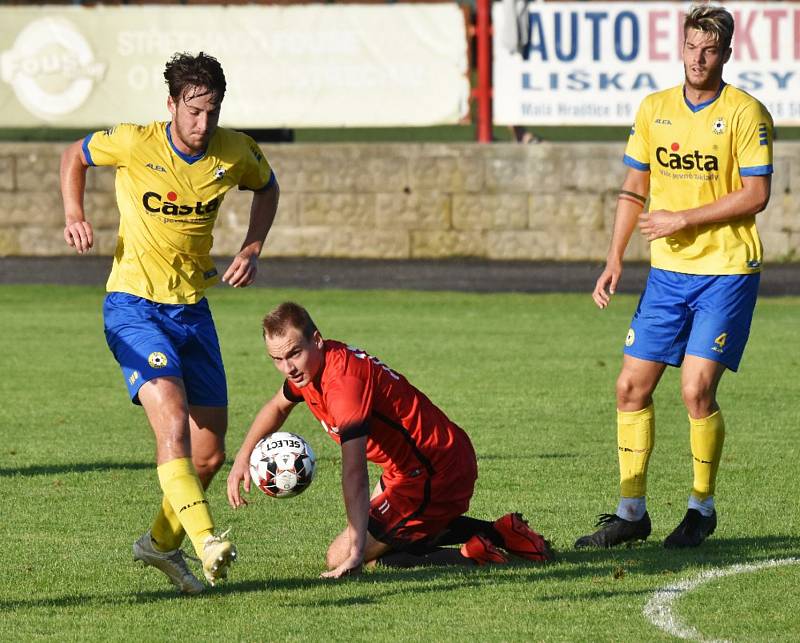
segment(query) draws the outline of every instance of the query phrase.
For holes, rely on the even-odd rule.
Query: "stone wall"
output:
[[[597,260],[606,257],[617,195],[626,170],[621,161],[624,144],[544,144],[538,145],[494,144],[291,144],[263,146],[283,189],[278,216],[267,243],[265,255],[404,259],[411,258],[470,257],[503,260]],[[59,187],[59,160],[64,144],[0,144],[0,196],[3,206],[0,222],[0,255],[61,255],[74,253],[62,240],[63,218]],[[759,225],[769,261],[800,258],[800,142],[777,142],[771,204],[759,217]],[[86,212],[96,231],[96,253],[113,254],[118,216],[115,206],[112,169],[94,168],[87,177]],[[248,221],[250,193],[233,190],[225,200],[215,232],[215,255],[234,255],[244,237]],[[626,258],[647,259],[647,245],[635,234]]]

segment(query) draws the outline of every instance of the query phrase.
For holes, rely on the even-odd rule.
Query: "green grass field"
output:
[[[697,551],[665,551],[659,543],[682,517],[691,480],[688,426],[679,398],[677,371],[668,371],[656,395],[658,427],[647,492],[654,530],[648,543],[617,551],[573,551],[574,538],[590,530],[596,514],[615,509],[617,485],[613,389],[623,340],[636,298],[618,296],[608,311],[597,311],[587,295],[483,295],[448,293],[243,290],[218,289],[210,295],[228,371],[231,406],[229,460],[261,402],[278,388],[281,378],[266,358],[260,339],[260,316],[287,297],[307,305],[325,335],[359,345],[406,375],[470,433],[479,455],[480,477],[470,514],[489,519],[517,509],[559,550],[559,561],[543,567],[522,562],[486,569],[380,570],[340,582],[319,580],[326,544],[344,526],[337,448],[303,407],[296,410],[286,427],[308,438],[318,455],[318,478],[304,495],[281,502],[253,492],[249,508],[235,512],[224,502],[225,467],[209,492],[217,525],[230,528],[241,555],[226,584],[195,598],[178,597],[160,573],[131,563],[130,544],[146,529],[160,499],[154,465],[154,442],[141,411],[127,402],[122,377],[103,340],[100,288],[0,286],[0,319],[3,331],[0,391],[0,535],[3,548],[0,582],[0,640],[146,640],[595,641],[668,640],[672,637],[652,624],[642,612],[657,590],[715,569],[800,555],[797,374],[800,357],[795,340],[800,298],[761,299],[741,373],[724,377],[719,396],[729,427],[716,498],[721,523],[715,535]],[[800,630],[800,565],[789,564],[716,578],[679,597],[673,604],[674,619],[708,638],[759,641],[796,641]]]

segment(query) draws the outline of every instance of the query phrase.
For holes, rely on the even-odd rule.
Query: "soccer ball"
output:
[[[313,480],[316,463],[314,453],[310,446],[301,436],[288,432],[276,432],[258,441],[250,456],[250,472],[253,482],[268,496],[279,498],[291,497],[299,494],[307,488]]]

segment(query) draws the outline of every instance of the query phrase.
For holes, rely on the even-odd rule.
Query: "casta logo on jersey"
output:
[[[48,17],[32,21],[19,32],[11,49],[0,53],[0,77],[12,87],[20,103],[31,113],[47,121],[53,121],[78,109],[89,97],[96,82],[102,79],[107,67],[105,63],[97,62],[89,44],[83,35],[70,21],[60,17]]]
[[[167,193],[166,198],[156,192],[150,191],[143,194],[142,203],[145,209],[149,212],[175,216],[183,216],[193,214],[210,214],[216,211],[219,207],[220,202],[217,197],[205,204],[199,201],[192,205],[177,203],[178,197],[176,193],[171,191]]]
[[[681,154],[679,143],[673,142],[669,150],[665,147],[658,147],[656,150],[656,157],[660,165],[671,169],[682,170],[718,171],[719,167],[719,162],[717,157],[713,155],[706,155],[697,150]]]

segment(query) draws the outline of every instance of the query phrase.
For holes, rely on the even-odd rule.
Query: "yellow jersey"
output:
[[[225,195],[232,187],[257,191],[270,187],[275,179],[269,164],[253,139],[242,133],[222,128],[216,128],[204,153],[192,156],[181,153],[172,142],[169,122],[155,122],[145,126],[122,124],[105,131],[94,132],[84,138],[82,149],[88,165],[116,166],[116,199],[120,214],[119,232],[112,269],[106,287],[108,292],[124,292],[160,303],[191,304],[201,300],[205,289],[220,279],[209,254],[213,243],[212,231]]]
[[[695,106],[686,100],[682,85],[649,95],[642,102],[628,140],[624,160],[625,164],[636,169],[650,172],[650,210],[680,211],[709,204],[730,193],[742,188],[742,177],[773,174],[773,121],[767,109],[758,101],[742,90],[724,83],[718,94],[710,100]],[[670,237],[657,239],[651,243],[651,263],[653,267],[682,273],[711,275],[755,273],[761,270],[763,248],[756,228],[755,214],[737,220],[700,225],[682,230]]]

